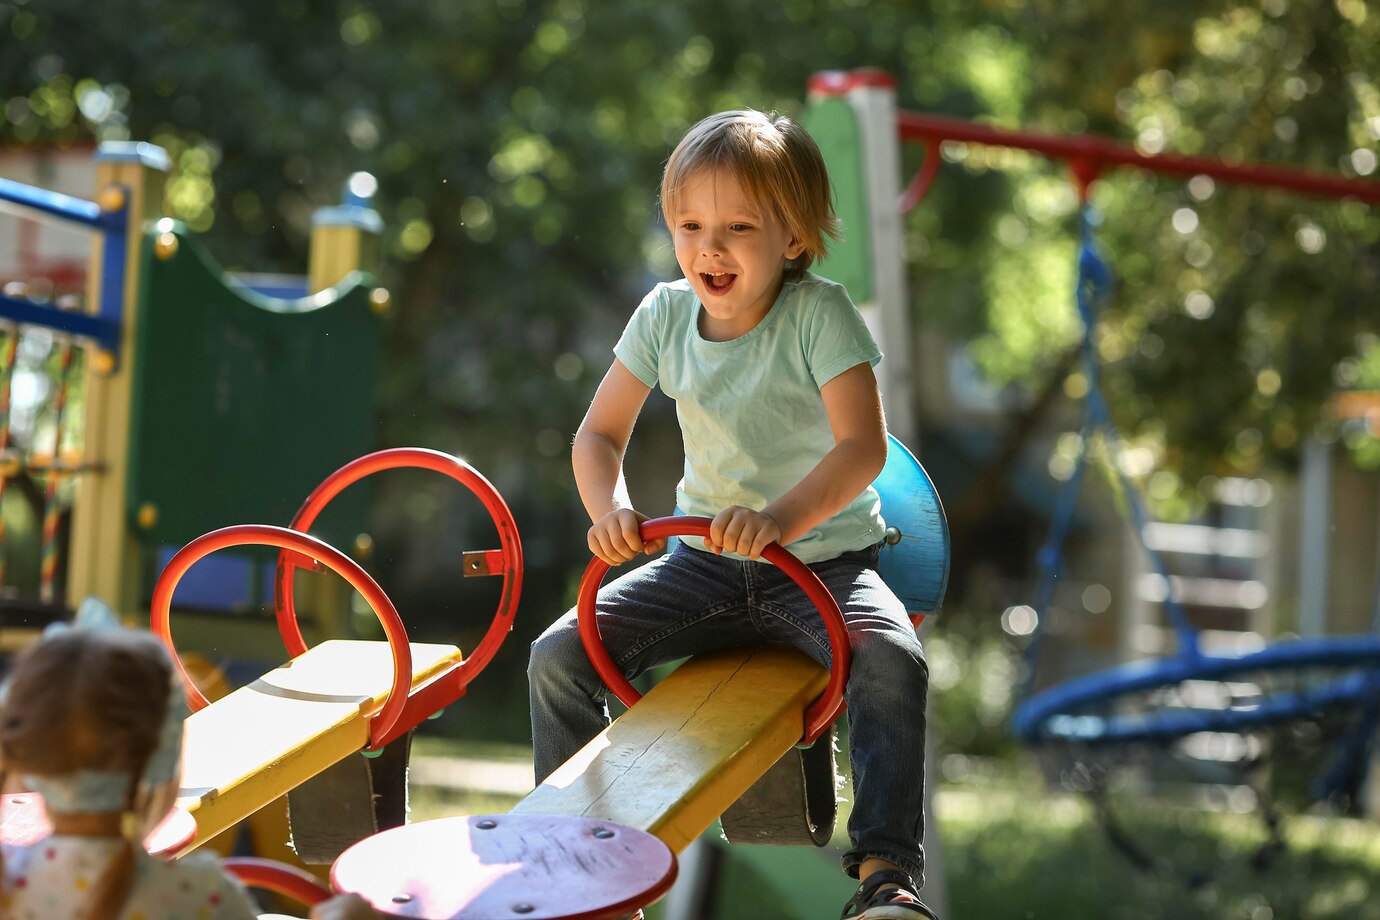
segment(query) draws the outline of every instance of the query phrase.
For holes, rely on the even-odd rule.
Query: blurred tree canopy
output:
[[[381,444],[420,443],[468,456],[515,505],[532,568],[561,577],[529,580],[528,595],[552,615],[567,598],[569,566],[582,560],[584,523],[569,472],[567,446],[625,319],[651,279],[676,270],[655,210],[659,167],[682,130],[710,111],[745,106],[799,113],[810,73],[874,65],[897,75],[900,106],[1054,133],[1097,132],[1151,152],[1174,151],[1373,177],[1380,134],[1380,14],[1363,0],[1165,0],[1151,5],[1097,0],[777,0],[706,0],[693,6],[647,0],[242,0],[238,2],[0,0],[0,143],[70,145],[114,137],[154,141],[173,154],[169,204],[232,269],[301,271],[312,209],[334,202],[351,171],[374,172],[387,228],[384,275],[395,302],[380,393]],[[1380,385],[1375,301],[1380,285],[1380,223],[1366,205],[1124,171],[1105,176],[1093,190],[1118,291],[1096,334],[1109,400],[1128,438],[1153,456],[1161,510],[1191,513],[1200,476],[1250,473],[1292,460],[1302,439],[1322,429],[1380,461],[1365,425],[1344,430],[1324,410],[1335,389]],[[1080,334],[1071,300],[1076,198],[1061,165],[1012,151],[950,145],[935,189],[905,223],[917,322],[955,338],[994,385],[1038,389],[1050,374],[1073,397],[1084,383],[1061,359]],[[396,552],[426,558],[448,505],[440,500],[381,503],[384,532],[417,532]]]

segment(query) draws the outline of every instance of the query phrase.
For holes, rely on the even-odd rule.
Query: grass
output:
[[[949,790],[941,795],[939,825],[945,846],[950,918],[1107,918],[1113,920],[1218,918],[1248,920],[1380,920],[1380,829],[1374,822],[1299,814],[1285,819],[1285,848],[1259,870],[1250,859],[1268,838],[1257,816],[1203,811],[1152,800],[1119,803],[1121,821],[1140,847],[1166,861],[1160,871],[1140,871],[1112,846],[1087,801],[1080,797],[991,789],[983,791]],[[1191,874],[1205,879],[1198,884],[1189,883]]]

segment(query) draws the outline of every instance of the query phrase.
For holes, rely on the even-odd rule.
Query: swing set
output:
[[[1310,795],[1356,808],[1380,721],[1380,593],[1370,633],[1281,639],[1247,652],[1208,651],[1185,610],[1162,556],[1144,537],[1151,518],[1137,490],[1122,469],[1119,440],[1099,384],[1099,362],[1093,342],[1100,309],[1112,294],[1112,272],[1093,239],[1099,219],[1088,198],[1096,179],[1114,169],[1131,167],[1183,178],[1205,176],[1221,181],[1326,198],[1348,198],[1371,204],[1380,203],[1380,183],[1286,167],[1225,163],[1208,157],[1145,153],[1104,138],[1041,135],[926,114],[893,110],[895,79],[876,70],[816,74],[810,85],[813,98],[847,100],[858,123],[863,153],[845,148],[845,157],[895,157],[896,140],[923,145],[924,161],[900,199],[901,214],[919,206],[939,172],[941,145],[949,142],[1018,149],[1067,163],[1078,192],[1080,237],[1077,266],[1076,302],[1082,324],[1081,356],[1086,382],[1080,442],[1072,473],[1060,491],[1049,535],[1038,555],[1038,580],[1032,603],[1037,625],[1028,644],[1012,729],[1024,744],[1072,755],[1083,788],[1092,793],[1113,840],[1134,862],[1147,868],[1162,864],[1139,850],[1113,824],[1105,806],[1106,770],[1087,764],[1097,755],[1116,757],[1147,746],[1165,751],[1199,732],[1253,737],[1239,766],[1253,776],[1265,761],[1257,752],[1283,746],[1305,724],[1318,730],[1305,733],[1332,762],[1313,783]],[[1163,607],[1176,641],[1172,653],[1107,668],[1031,692],[1035,669],[1090,448],[1098,439],[1132,530],[1165,588]],[[1257,863],[1280,846],[1277,815],[1266,814],[1271,836]]]

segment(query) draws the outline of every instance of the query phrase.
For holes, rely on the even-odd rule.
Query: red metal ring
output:
[[[233,856],[221,859],[221,865],[246,886],[287,896],[308,907],[313,906],[334,896],[330,888],[305,870],[274,860],[255,857]]]
[[[448,678],[462,689],[487,665],[511,630],[519,599],[523,569],[522,549],[515,520],[504,499],[486,478],[463,460],[439,451],[422,448],[393,448],[374,452],[349,463],[328,476],[309,496],[293,518],[291,528],[306,533],[328,503],[349,485],[377,472],[402,468],[422,468],[442,473],[461,483],[481,500],[496,527],[504,561],[503,588],[494,620],[476,648]],[[275,583],[275,604],[280,632],[286,646],[295,656],[306,648],[296,617],[293,587],[295,569],[289,552],[279,554]]]
[[[801,588],[819,611],[829,637],[832,657],[829,681],[823,693],[805,712],[805,734],[801,743],[810,744],[826,731],[843,709],[843,695],[851,662],[851,650],[843,616],[831,594],[813,571],[777,543],[771,543],[763,552],[762,557],[777,566]],[[597,594],[609,564],[595,556],[589,563],[580,582],[577,609],[579,632],[587,654],[603,682],[629,708],[642,697],[623,675],[604,646],[595,617]],[[643,542],[674,536],[708,537],[712,521],[707,517],[671,516],[644,521],[639,528]]]
[[[941,160],[940,142],[926,139],[923,143],[925,150],[924,159],[912,182],[903,194],[899,203],[900,214],[905,214],[917,207],[929,191],[938,172]]]
[[[371,722],[371,740],[382,739],[397,721],[407,701],[412,677],[412,661],[409,641],[403,624],[392,602],[374,580],[352,559],[318,538],[290,529],[271,525],[249,524],[220,528],[194,539],[177,552],[162,571],[154,587],[150,620],[151,630],[167,647],[186,690],[189,706],[194,713],[208,705],[208,701],[188,675],[177,654],[169,629],[171,603],[177,583],[198,560],[218,550],[240,545],[264,545],[292,551],[321,562],[346,580],[370,605],[383,626],[394,660],[394,681],[382,707]],[[293,658],[305,652],[305,644],[298,650],[288,649]]]

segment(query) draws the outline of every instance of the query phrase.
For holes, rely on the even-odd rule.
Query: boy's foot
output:
[[[862,882],[858,890],[845,906],[840,920],[938,920],[937,915],[920,900],[913,882],[904,872],[888,869],[875,872]]]

